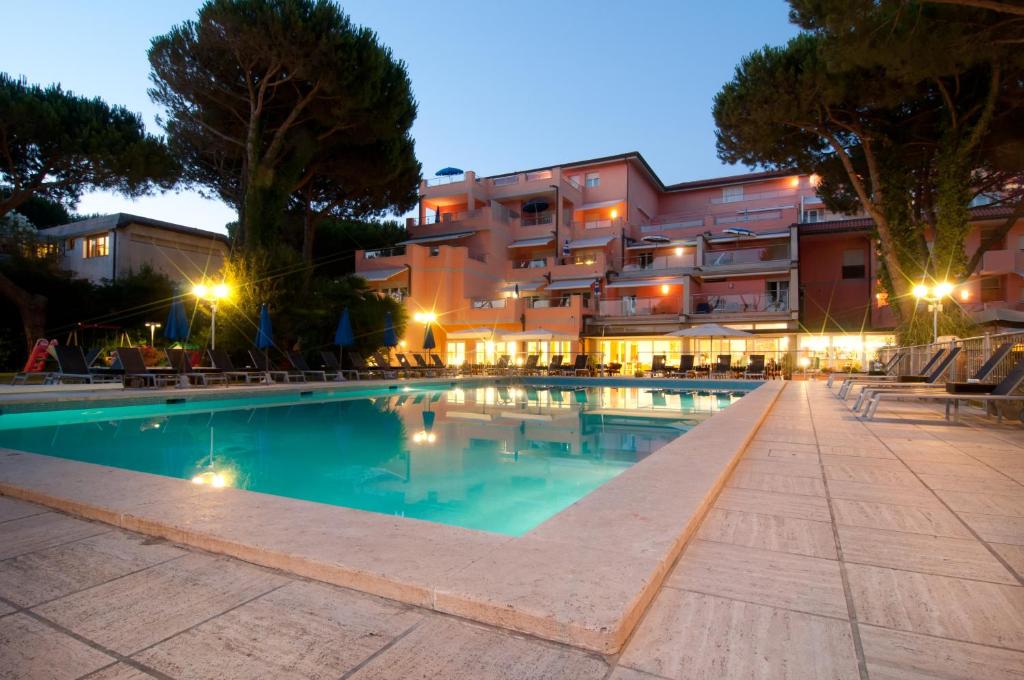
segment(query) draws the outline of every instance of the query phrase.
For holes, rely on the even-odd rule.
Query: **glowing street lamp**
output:
[[[943,308],[942,300],[952,294],[954,287],[950,282],[943,281],[930,288],[923,283],[916,285],[913,290],[915,297],[928,303],[928,311],[933,312],[933,343],[937,343],[938,337],[938,316]]]
[[[215,349],[216,317],[218,302],[230,296],[230,289],[224,282],[214,284],[198,283],[193,287],[192,292],[198,299],[203,300],[209,303],[211,308],[211,349]]]
[[[149,328],[151,337],[150,347],[154,347],[155,343],[155,330],[163,325],[157,322],[146,322],[144,325]]]

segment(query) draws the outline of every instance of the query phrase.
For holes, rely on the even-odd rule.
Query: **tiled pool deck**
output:
[[[60,514],[20,501],[0,497],[0,678],[532,678],[614,678],[625,680],[668,678],[1024,678],[1024,427],[968,417],[960,428],[943,425],[936,410],[902,404],[880,413],[878,422],[860,423],[819,383],[788,383],[698,531],[664,581],[621,654],[607,657],[301,578]]]

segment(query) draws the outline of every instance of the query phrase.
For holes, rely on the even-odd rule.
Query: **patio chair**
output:
[[[604,373],[608,375],[620,375],[622,368],[622,364],[617,362],[611,362],[604,368]]]
[[[326,371],[310,368],[305,358],[301,352],[294,351],[290,351],[285,353],[290,363],[295,370],[300,372],[307,380],[310,379],[326,382],[330,378],[335,378],[336,374],[328,375]]]
[[[325,371],[332,372],[341,378],[345,378],[345,376],[353,376],[358,379],[358,372],[353,369],[347,369],[343,368],[338,358],[333,352],[325,351],[320,351],[321,362],[321,366]]]
[[[229,382],[233,380],[248,383],[262,381],[265,377],[265,373],[249,370],[240,370],[236,369],[228,353],[222,349],[216,349],[208,348],[207,355],[212,366],[220,371],[226,378]]]
[[[901,380],[897,382],[861,383],[861,391],[853,407],[853,411],[859,411],[861,407],[875,391],[890,389],[898,389],[902,391],[918,389],[938,382],[951,366],[961,351],[961,347],[954,347],[937,363],[928,375],[918,376],[901,376]]]
[[[709,377],[714,378],[728,378],[732,377],[731,355],[717,355],[717,363],[711,368]]]
[[[552,355],[551,359],[544,372],[548,375],[557,375],[561,373],[564,356],[560,354],[558,355]]]
[[[589,360],[589,355],[585,354],[577,354],[571,367],[563,371],[563,375],[571,375],[575,376],[584,375],[590,375]]]
[[[678,368],[668,372],[672,376],[685,378],[692,374],[696,375],[694,369],[695,356],[692,354],[682,354],[680,357],[680,364]]]
[[[439,369],[442,373],[442,375],[449,375],[453,376],[457,374],[459,368],[452,366],[448,366],[444,363],[439,355],[435,354],[431,354],[430,357],[433,367]]]
[[[866,378],[879,377],[885,375],[893,375],[906,354],[902,351],[897,351],[883,366],[881,374],[872,375],[871,371],[865,372],[830,372],[826,383],[827,387],[831,388],[837,375],[841,375],[847,378],[856,378],[861,377]]]
[[[65,346],[56,344],[52,346],[56,357],[58,368],[56,372],[47,377],[46,382],[65,383],[84,383],[89,384],[117,382],[121,380],[121,374],[107,370],[90,369],[81,348],[77,346]]]
[[[529,354],[526,358],[522,367],[519,368],[518,373],[525,375],[538,374],[539,372],[538,368],[539,354]]]
[[[396,353],[396,358],[402,371],[405,371],[406,376],[417,374],[424,375],[426,370],[423,367],[413,366],[408,359],[403,353]]]
[[[227,384],[229,379],[216,369],[208,370],[200,370],[193,367],[186,351],[182,349],[176,349],[166,348],[165,353],[169,366],[180,376],[184,376],[191,385],[196,383],[206,386],[214,383]]]
[[[650,377],[655,377],[658,375],[665,376],[667,372],[666,359],[666,355],[662,354],[652,355],[652,361],[650,373]]]
[[[397,372],[390,369],[386,369],[375,366],[370,366],[360,353],[352,351],[348,353],[349,358],[359,378],[367,377],[372,379],[389,378],[397,378]]]
[[[867,382],[876,383],[887,381],[895,381],[902,377],[895,373],[883,376],[857,376],[849,377],[844,379],[836,396],[842,400],[846,399],[850,391],[855,385]],[[946,351],[945,349],[938,349],[921,369],[920,374],[927,374],[940,359]]]
[[[918,401],[939,402],[944,404],[946,421],[950,419],[952,409],[954,422],[959,422],[960,403],[964,401],[976,401],[985,404],[987,414],[991,406],[995,407],[999,421],[1003,419],[1002,405],[1006,403],[1024,401],[1024,395],[1014,393],[1024,381],[1024,359],[1020,359],[1005,379],[995,385],[982,386],[967,383],[975,389],[992,389],[986,393],[977,393],[929,390],[906,391],[896,390],[875,392],[864,410],[863,419],[873,419],[882,401]],[[947,390],[960,389],[959,385],[949,384]]]
[[[371,354],[370,359],[373,363],[373,365],[392,377],[399,377],[399,373],[402,369],[401,365],[396,366],[391,363],[389,357],[382,354],[378,351]]]
[[[754,355],[750,355],[748,363],[744,370],[743,377],[746,379],[751,379],[757,377],[764,379],[766,375],[765,362],[765,355],[756,354]]]
[[[485,368],[485,372],[489,375],[501,375],[507,373],[508,371],[511,359],[510,355],[502,355],[494,365]]]
[[[293,382],[305,382],[305,378],[300,372],[276,369],[271,369],[269,359],[269,352],[257,349],[250,349],[248,352],[250,359],[255,369],[263,373],[274,381],[280,381],[288,383]]]
[[[146,366],[143,356],[138,348],[130,347],[118,347],[114,352],[115,359],[124,372],[123,380],[126,387],[130,383],[140,382],[144,385],[150,385],[157,387],[178,383],[179,379],[177,373],[170,369],[155,369]]]

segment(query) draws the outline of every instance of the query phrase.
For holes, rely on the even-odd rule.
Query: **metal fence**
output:
[[[897,371],[900,375],[918,375],[926,363],[939,349],[948,350],[954,347],[960,347],[961,351],[953,365],[946,374],[945,381],[954,382],[963,382],[973,377],[979,369],[1001,345],[1008,342],[1013,343],[1014,347],[1005,359],[998,364],[984,382],[997,383],[1006,377],[1009,373],[1024,357],[1024,331],[980,336],[907,347],[887,347],[879,350],[879,360],[886,364],[898,351],[905,355],[900,361]]]

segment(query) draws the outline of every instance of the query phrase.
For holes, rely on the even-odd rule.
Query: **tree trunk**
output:
[[[44,337],[46,321],[47,298],[41,295],[30,293],[19,286],[5,275],[0,272],[0,293],[16,305],[21,318],[26,341],[26,348],[30,351],[36,339]]]

